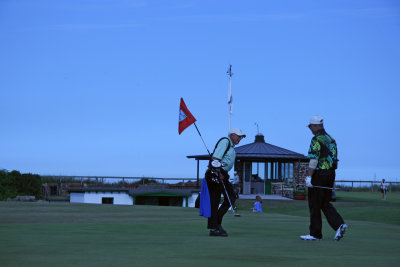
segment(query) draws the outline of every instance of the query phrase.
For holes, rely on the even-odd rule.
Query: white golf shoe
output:
[[[318,240],[322,240],[320,239],[310,235],[303,235],[299,237],[301,238],[299,239],[306,240],[315,240],[313,241]]]
[[[343,237],[345,233],[347,228],[347,224],[342,224],[337,230],[335,236],[334,235],[334,240],[339,241],[342,237],[343,239]]]

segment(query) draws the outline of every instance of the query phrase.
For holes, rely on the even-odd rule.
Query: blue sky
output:
[[[184,98],[209,148],[213,148],[217,140],[228,133],[228,77],[225,70],[232,64],[234,76],[232,82],[233,104],[232,126],[241,128],[248,136],[240,145],[254,142],[258,124],[267,142],[306,155],[312,134],[305,126],[312,115],[324,116],[326,130],[337,140],[340,160],[337,179],[400,178],[399,142],[400,110],[398,102],[400,98],[400,2],[387,0],[331,1],[200,1],[57,0],[0,0],[0,84],[1,96],[0,111],[1,133],[0,168],[41,174],[70,175],[183,177],[196,177],[196,161],[185,156],[207,153],[193,125],[178,136],[178,110],[180,97]]]

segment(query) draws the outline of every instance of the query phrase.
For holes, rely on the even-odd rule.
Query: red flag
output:
[[[196,120],[192,114],[190,112],[186,106],[184,102],[183,98],[181,98],[179,112],[179,127],[178,129],[179,135],[188,127],[196,121]]]

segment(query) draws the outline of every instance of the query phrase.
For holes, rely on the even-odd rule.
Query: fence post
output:
[[[371,182],[371,192],[373,192],[373,182]]]
[[[352,191],[353,193],[354,182],[352,180]]]

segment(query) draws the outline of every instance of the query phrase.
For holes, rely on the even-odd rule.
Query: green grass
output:
[[[386,201],[381,201],[381,193],[363,192],[336,192],[337,196],[337,202],[332,202],[342,216],[346,220],[358,220],[374,222],[379,222],[400,225],[400,193],[388,193]],[[307,201],[264,201],[263,206],[263,211],[269,213],[274,213],[299,216],[308,217],[309,216],[308,205]],[[239,200],[237,204],[243,210],[250,210],[253,206],[255,200]]]
[[[0,202],[0,266],[7,266],[338,266],[397,266],[400,259],[400,193],[388,194],[388,201],[381,201],[378,193],[356,193],[338,192],[338,201],[334,204],[349,225],[347,235],[339,242],[333,241],[334,232],[324,220],[323,229],[324,239],[320,241],[301,241],[298,236],[308,233],[308,210],[306,201],[263,201],[263,214],[254,214],[250,210],[254,200],[239,200],[238,204],[241,217],[233,217],[229,210],[222,223],[229,234],[228,238],[209,237],[206,228],[206,219],[198,216],[198,209],[173,207],[92,205],[60,203],[32,203]]]

